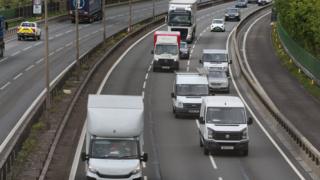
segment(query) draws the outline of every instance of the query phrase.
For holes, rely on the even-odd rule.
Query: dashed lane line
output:
[[[9,58],[7,57],[6,57],[2,59],[1,58],[0,63],[5,61]]]
[[[43,60],[44,62],[44,58],[39,59],[37,62],[36,60],[36,64],[38,64],[42,62]]]
[[[19,77],[23,75],[23,73],[20,73],[14,77],[13,80],[17,80]]]
[[[21,53],[20,49],[19,51],[16,52],[11,55],[11,57],[15,56]]]
[[[8,82],[0,88],[0,90],[3,90],[11,84],[11,82]]]
[[[32,46],[29,46],[25,48],[24,47],[23,51],[26,51],[32,48]]]
[[[31,70],[34,66],[35,65],[30,65],[29,67],[24,70],[27,71]]]

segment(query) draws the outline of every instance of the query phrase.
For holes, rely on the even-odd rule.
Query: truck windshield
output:
[[[191,26],[191,13],[187,11],[179,12],[174,11],[170,11],[169,13],[168,24],[170,26]]]
[[[177,45],[165,45],[157,44],[155,50],[155,54],[157,55],[166,54],[177,55],[178,53]]]
[[[206,53],[204,54],[203,55],[203,62],[215,62],[219,63],[223,62],[227,62],[227,55],[222,53],[218,54],[220,53]]]
[[[138,141],[132,140],[120,140],[100,139],[94,139],[93,141],[92,139],[91,149],[90,153],[92,158],[119,159],[133,159],[138,158]]]
[[[209,71],[208,76],[210,78],[227,78],[226,72],[224,71]]]
[[[180,84],[176,85],[176,94],[179,96],[204,96],[208,95],[209,91],[208,89],[208,85],[202,84]]]
[[[226,107],[224,108],[210,107],[208,108],[207,109],[206,118],[206,122],[212,124],[245,124],[246,122],[245,116],[245,112],[244,108],[238,108],[234,107],[230,108]]]

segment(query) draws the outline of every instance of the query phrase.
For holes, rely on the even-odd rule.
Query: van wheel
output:
[[[203,147],[203,142],[201,137],[199,138],[200,142],[199,145],[200,143],[200,147]]]
[[[244,156],[248,156],[248,151],[250,150],[246,149],[244,149],[241,151],[241,155]]]
[[[208,156],[209,154],[209,149],[208,148],[204,146],[204,155]]]

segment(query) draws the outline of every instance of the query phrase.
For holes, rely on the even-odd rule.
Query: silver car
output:
[[[211,93],[222,92],[229,93],[230,90],[230,86],[229,79],[225,71],[211,70],[210,71],[209,69],[208,74],[209,89]]]

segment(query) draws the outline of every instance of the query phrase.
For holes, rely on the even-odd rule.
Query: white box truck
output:
[[[143,139],[144,113],[143,98],[139,96],[107,95],[89,95],[87,113],[86,152],[82,152],[82,160],[87,162],[86,165],[86,173],[87,179],[103,180],[112,179],[119,179],[134,180],[142,178],[142,162],[146,162],[148,158],[147,154],[143,150]]]
[[[171,31],[179,31],[181,34],[181,39],[186,42],[190,43],[195,39],[196,29],[196,20],[197,4],[197,0],[172,0],[169,2],[168,19],[167,17],[168,30]]]
[[[159,70],[179,70],[179,58],[180,52],[179,54],[180,44],[180,33],[178,32],[158,31],[157,30],[154,34],[154,49],[150,52],[154,54],[153,71],[155,72]]]

